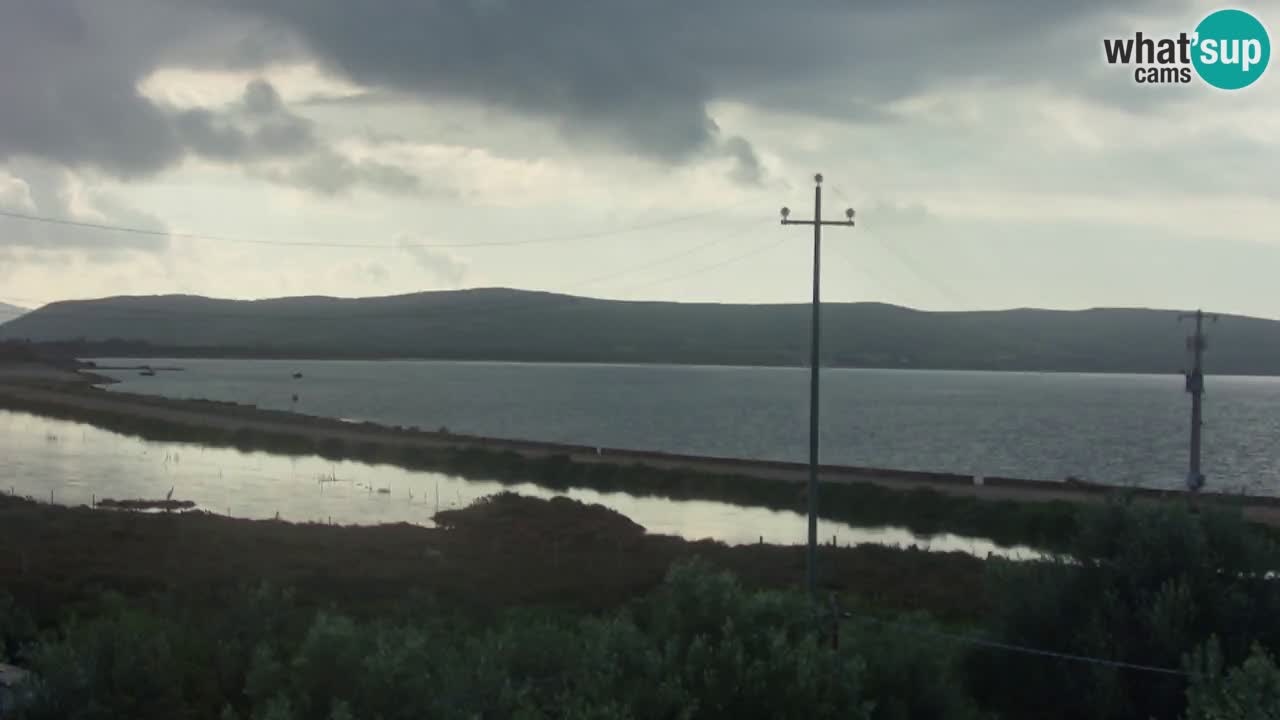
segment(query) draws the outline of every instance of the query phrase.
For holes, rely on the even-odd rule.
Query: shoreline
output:
[[[565,444],[482,437],[360,423],[208,400],[185,400],[108,391],[92,386],[86,377],[77,382],[12,383],[0,378],[0,408],[61,418],[158,441],[172,441],[384,464],[512,484],[529,482],[553,489],[576,487],[677,499],[703,499],[804,512],[807,464],[781,461],[751,460],[604,448]],[[1116,487],[1083,483],[1057,483],[993,477],[978,485],[966,475],[826,465],[821,467],[824,500],[821,517],[856,525],[898,525],[921,534],[952,533],[983,536],[1003,545],[1024,544],[1051,550],[1074,528],[1077,509],[1120,496],[1150,502],[1193,500],[1182,491]],[[1238,508],[1247,519],[1280,529],[1280,498],[1203,493],[1194,502]]]
[[[647,367],[747,370],[809,370],[807,362],[795,364],[751,364],[711,362],[696,362],[599,360],[511,359],[498,357],[472,356],[449,357],[445,356],[336,356],[276,354],[252,355],[198,353],[189,355],[174,354],[169,347],[167,353],[78,355],[90,362],[99,357],[114,360],[153,360],[176,361],[205,360],[222,361],[311,362],[355,362],[464,363],[506,365],[556,365],[584,367]],[[876,365],[822,364],[822,371],[861,371],[1038,375],[1058,375],[1160,377],[1184,378],[1184,373],[1176,370],[1140,369],[1097,370],[1053,368],[1000,368],[961,366],[900,366]],[[1280,379],[1280,371],[1259,371],[1242,373],[1214,373],[1213,378]],[[120,369],[104,366],[100,369]]]
[[[0,374],[0,397],[42,399],[70,408],[107,409],[204,428],[250,427],[268,432],[291,431],[318,441],[337,437],[354,442],[365,442],[376,439],[402,446],[474,448],[539,457],[567,454],[573,462],[621,464],[639,463],[656,468],[683,469],[718,474],[728,473],[792,482],[805,482],[809,466],[803,462],[701,455],[473,435],[318,416],[224,401],[168,398],[158,395],[106,391],[98,387],[101,376],[85,373],[86,382],[57,385],[11,384]],[[1112,485],[1080,480],[1052,481],[943,472],[829,464],[819,464],[823,482],[879,484],[903,490],[927,488],[944,492],[984,497],[1082,500],[1121,491],[1144,497],[1157,498],[1186,497],[1182,490]],[[1200,494],[1203,499],[1280,508],[1280,497],[1205,492]]]
[[[0,407],[5,406],[4,398],[48,403],[70,410],[103,410],[197,428],[228,430],[250,429],[270,433],[288,433],[318,442],[340,439],[348,443],[378,442],[395,446],[435,449],[480,449],[496,452],[513,452],[524,457],[568,456],[571,462],[598,464],[639,464],[658,469],[676,469],[713,474],[732,474],[800,484],[807,480],[808,465],[800,462],[696,455],[472,435],[329,418],[222,401],[177,399],[154,395],[106,391],[98,388],[96,378],[90,383],[57,386],[6,383],[0,378]],[[1031,495],[1039,499],[1078,499],[1098,496],[1122,488],[1088,483],[1060,483],[991,476],[976,485],[973,476],[963,474],[820,464],[823,483],[871,483],[902,490],[926,488],[949,493],[1006,498]],[[1138,494],[1165,497],[1176,492],[1154,489],[1134,489]],[[1258,498],[1280,506],[1280,498]]]

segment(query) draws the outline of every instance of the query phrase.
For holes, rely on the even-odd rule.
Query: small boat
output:
[[[139,374],[142,376],[154,376],[157,374],[153,369],[147,368],[142,370]]]
[[[304,375],[300,372],[296,372],[291,376],[295,379],[301,379]]]

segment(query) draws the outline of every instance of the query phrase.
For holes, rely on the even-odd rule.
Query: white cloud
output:
[[[140,229],[149,233],[111,232],[54,223],[41,223],[10,217],[0,217],[0,247],[28,250],[27,258],[37,254],[74,252],[94,258],[110,258],[122,253],[161,253],[168,245],[167,226],[155,216],[136,207],[125,197],[95,179],[40,162],[26,161],[0,166],[0,208],[35,216]]]
[[[302,62],[274,65],[252,70],[230,70],[166,67],[157,68],[138,83],[138,88],[142,95],[154,102],[182,109],[201,108],[228,105],[240,100],[247,84],[259,79],[267,81],[278,91],[284,103],[290,105],[304,103],[319,98],[334,99],[354,97],[362,94],[363,88],[325,72],[314,63]]]

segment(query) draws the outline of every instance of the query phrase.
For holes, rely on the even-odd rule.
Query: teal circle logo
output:
[[[1203,19],[1196,28],[1195,47],[1192,60],[1196,71],[1206,83],[1222,90],[1236,90],[1249,86],[1259,79],[1266,69],[1270,54],[1269,36],[1261,22],[1250,13],[1236,9],[1224,9],[1212,13]]]

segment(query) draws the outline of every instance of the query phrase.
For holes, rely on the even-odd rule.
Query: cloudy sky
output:
[[[1144,87],[1102,60],[1102,37],[1188,31],[1216,5],[1192,2],[812,0],[0,0],[0,213],[0,292],[0,300],[30,306],[59,298],[179,292],[241,298],[310,294],[354,296],[485,286],[521,287],[616,298],[751,302],[806,301],[809,291],[810,233],[776,223],[780,205],[811,214],[813,172],[824,172],[828,212],[856,207],[860,226],[827,231],[823,294],[829,300],[876,300],[929,309],[1122,306],[1197,307],[1280,318],[1280,68],[1246,90],[1230,93],[1200,85]],[[19,219],[11,214],[142,230],[130,233]],[[1280,17],[1280,3],[1243,3],[1266,23]]]

